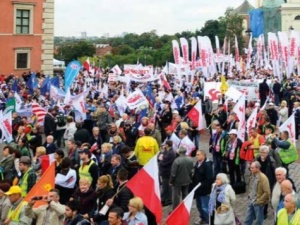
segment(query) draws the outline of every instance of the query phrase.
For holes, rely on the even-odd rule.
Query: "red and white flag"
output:
[[[180,64],[180,54],[179,45],[177,41],[176,40],[172,40],[172,44],[173,52],[174,60],[175,64]]]
[[[187,116],[190,120],[194,122],[195,126],[196,124],[198,128],[198,130],[200,130],[204,129],[203,116],[202,111],[202,107],[201,100],[199,100],[195,106],[188,112]]]
[[[166,220],[166,224],[169,225],[185,225],[189,224],[190,214],[191,209],[195,191],[201,184],[199,183],[188,195],[174,211],[170,214]]]
[[[114,72],[113,73],[117,75],[121,75],[122,73],[122,71],[118,65],[116,65],[110,70]]]
[[[195,37],[191,37],[191,69],[193,72],[196,68],[197,52],[197,41]]]
[[[297,138],[295,134],[296,129],[295,122],[295,118],[294,113],[279,127],[279,131],[281,132],[286,131],[288,131],[289,135],[289,137],[296,146],[296,138]]]
[[[126,103],[129,108],[130,109],[134,109],[138,107],[143,105],[147,105],[149,104],[147,99],[144,95],[140,89],[138,89],[131,93],[130,93],[126,99]]]
[[[83,66],[89,73],[90,70],[90,65],[89,56],[84,63]]]
[[[38,124],[40,125],[44,123],[44,118],[47,113],[48,112],[37,103],[32,103],[32,113],[36,115],[37,116]]]
[[[245,95],[243,94],[239,99],[236,105],[234,106],[233,111],[237,116],[239,120],[238,131],[239,131],[237,136],[243,143],[245,140],[246,125],[245,116]]]
[[[52,163],[53,162],[55,161],[54,154],[53,152],[52,154],[46,155],[40,157],[41,161],[41,165],[42,175]]]
[[[10,110],[4,114],[3,115],[1,110],[0,115],[0,128],[2,132],[2,138],[5,137],[6,142],[9,143],[13,141],[12,130],[12,111]]]
[[[180,38],[181,47],[183,56],[184,64],[189,64],[189,51],[188,40],[187,42],[186,38]]]
[[[158,171],[157,154],[152,159],[129,180],[125,185],[133,192],[135,196],[142,198],[145,206],[155,215],[157,224],[160,224],[162,219],[162,208],[160,194],[159,175]]]
[[[247,132],[249,135],[249,133],[251,129],[256,127],[257,117],[257,107],[255,107],[252,112],[250,116],[247,121],[246,126]]]

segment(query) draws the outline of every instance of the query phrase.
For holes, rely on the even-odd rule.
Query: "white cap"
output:
[[[180,113],[176,110],[173,110],[172,113],[174,114],[178,114]]]
[[[233,134],[237,135],[237,130],[235,129],[231,129],[229,133],[227,134]]]

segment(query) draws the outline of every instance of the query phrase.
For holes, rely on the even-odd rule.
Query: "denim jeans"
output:
[[[196,149],[197,150],[199,150],[200,134],[198,132],[196,135],[192,137],[192,141],[194,142]]]
[[[256,219],[257,223],[257,225],[263,225],[264,223],[264,205],[257,205],[252,203],[248,203],[248,206],[245,218],[245,225],[252,225],[255,219]]]
[[[279,94],[274,94],[274,97],[275,105],[278,106],[280,105],[280,98]]]
[[[218,173],[224,172],[222,171],[223,167],[222,169],[223,165],[222,156],[221,156],[218,154],[213,154],[213,165],[214,177],[216,177]]]
[[[205,195],[207,196],[196,196],[196,203],[198,210],[199,211],[201,220],[206,221],[204,222],[209,223],[209,214],[208,209],[209,199],[210,199],[209,195]]]

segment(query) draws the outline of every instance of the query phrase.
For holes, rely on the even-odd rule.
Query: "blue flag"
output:
[[[60,86],[59,77],[57,76],[53,77],[52,76],[50,83],[51,81],[51,84],[59,88]]]
[[[250,18],[250,30],[251,28],[253,38],[257,38],[262,34],[264,33],[264,14],[263,10],[259,9],[254,9],[249,12]]]
[[[74,80],[78,74],[81,67],[81,63],[75,60],[71,62],[70,62],[67,67],[65,73],[64,81],[65,85],[65,91],[67,92],[70,87],[72,84]]]
[[[33,90],[37,88],[38,86],[38,82],[35,74],[34,73],[32,74],[31,75],[26,83],[26,87],[27,86],[29,90],[29,94],[33,94]]]
[[[16,94],[19,90],[18,83],[17,79],[15,79],[12,85],[12,89]]]
[[[148,108],[144,108],[146,109],[142,109],[139,114],[138,117],[138,121],[140,124],[143,117],[147,117],[148,113]]]
[[[155,97],[154,95],[150,84],[147,85],[147,86],[144,94],[147,99],[148,100],[150,105],[152,106],[150,107],[153,107],[155,103]]]
[[[42,95],[45,96],[46,92],[49,92],[50,88],[50,78],[51,77],[47,76],[43,83],[41,88],[40,90]]]

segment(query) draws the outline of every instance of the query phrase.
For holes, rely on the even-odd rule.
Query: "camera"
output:
[[[38,200],[42,200],[43,198],[43,196],[36,196],[31,199],[37,201]]]

